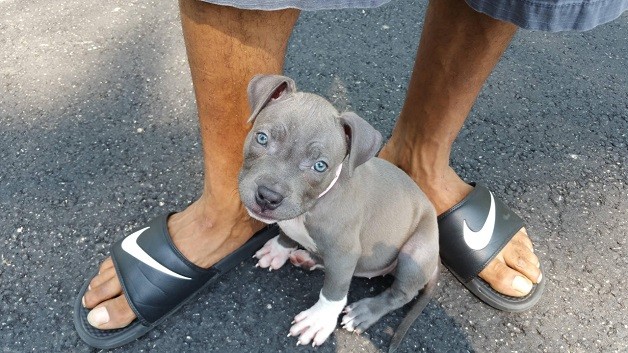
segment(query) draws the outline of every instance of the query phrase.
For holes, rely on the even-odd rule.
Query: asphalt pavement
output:
[[[201,150],[192,88],[175,1],[0,0],[0,349],[4,352],[92,352],[76,335],[72,322],[72,305],[79,286],[108,254],[110,243],[157,215],[184,207],[199,196],[202,183]],[[520,31],[485,86],[453,149],[452,165],[466,180],[483,182],[524,218],[549,281],[543,299],[529,312],[512,314],[495,311],[472,296],[445,270],[437,294],[411,330],[400,352],[628,352],[627,250],[628,218],[628,14],[616,20],[586,33],[548,33]],[[252,258],[225,276],[223,280],[146,336],[114,352],[386,352],[392,332],[403,316],[404,308],[386,317],[360,337],[338,329],[321,348],[296,347],[294,338],[285,337],[294,315],[315,302],[323,279],[321,272],[309,273],[289,267],[270,273],[255,268]],[[290,43],[286,72],[303,89],[327,96],[341,108],[354,110],[388,137],[402,103],[427,2],[398,0],[379,9],[303,13]],[[389,280],[355,280],[349,301],[382,290]]]

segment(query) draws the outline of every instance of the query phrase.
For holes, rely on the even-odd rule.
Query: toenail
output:
[[[107,309],[104,307],[100,307],[90,311],[87,317],[88,321],[92,326],[97,327],[102,325],[108,323],[110,319],[109,316]]]
[[[539,275],[537,279],[537,283],[540,283],[542,279],[543,276],[542,273],[539,273]]]
[[[532,283],[528,280],[521,276],[517,276],[513,279],[512,284],[512,288],[518,291],[523,294],[527,294],[531,291],[532,287]]]
[[[536,267],[539,268],[540,268],[540,262],[537,262]]]
[[[81,300],[83,307],[86,307],[85,299],[84,295]]]

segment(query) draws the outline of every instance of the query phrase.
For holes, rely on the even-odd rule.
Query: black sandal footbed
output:
[[[469,228],[481,229],[488,216],[488,209],[491,202],[491,192],[483,186],[470,183],[475,188],[466,198],[438,217],[440,237],[440,252],[443,265],[470,291],[481,300],[493,307],[502,311],[517,312],[528,310],[537,303],[540,299],[546,283],[545,278],[533,286],[532,290],[526,296],[520,297],[507,296],[496,291],[486,282],[476,275],[491,261],[523,226],[523,221],[511,210],[499,200],[493,197],[496,218],[494,231],[490,241],[485,248],[478,250],[470,249],[463,239],[463,221],[467,221]]]
[[[443,264],[454,276],[459,281],[472,293],[483,302],[498,310],[509,312],[522,312],[528,310],[538,303],[541,298],[547,281],[544,276],[539,283],[533,285],[532,289],[527,295],[520,297],[507,296],[494,290],[488,283],[479,277],[476,277],[467,282],[465,282],[459,277],[450,268]],[[539,267],[543,272],[543,266]]]
[[[201,283],[189,293],[175,293],[179,298],[170,301],[169,307],[164,313],[163,306],[158,302],[154,305],[146,304],[140,301],[138,306],[138,298],[133,298],[135,291],[129,283],[145,279],[139,277],[147,275],[159,281],[160,274],[138,260],[134,260],[131,256],[124,260],[125,252],[120,250],[120,244],[124,239],[117,242],[112,246],[112,257],[117,274],[121,280],[123,291],[131,307],[138,318],[124,328],[111,330],[100,330],[90,325],[87,320],[88,309],[84,308],[81,301],[92,279],[97,273],[90,277],[82,286],[76,298],[74,306],[74,323],[78,334],[87,344],[96,348],[107,349],[116,348],[132,341],[144,335],[177,311],[183,305],[195,297],[197,293],[205,289],[213,283],[223,274],[254,254],[265,242],[278,234],[278,229],[275,225],[266,227],[258,232],[244,245],[208,269],[203,269],[188,261],[174,246],[167,232],[166,220],[169,215],[165,215],[152,220],[148,225],[161,233],[156,235],[161,237],[160,244],[155,244],[154,239],[138,238],[137,243],[149,248],[157,246],[157,254],[154,250],[150,254],[171,266],[175,264],[177,271],[187,275],[200,274],[205,276],[201,279]],[[124,274],[125,270],[122,266],[133,266],[139,269],[139,276],[133,281],[129,282],[128,274]],[[156,315],[146,315],[153,307],[160,311]],[[144,293],[151,297],[150,290]],[[153,292],[158,292],[159,288],[153,288]],[[168,275],[161,275],[169,281]],[[154,285],[149,281],[146,286]]]

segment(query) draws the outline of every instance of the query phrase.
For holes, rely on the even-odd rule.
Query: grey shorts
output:
[[[581,31],[591,29],[601,24],[609,22],[617,18],[628,9],[628,0],[464,0],[475,10],[486,14],[494,18],[512,23],[520,27],[531,30],[554,31],[577,30]],[[380,6],[392,0],[247,0],[203,0],[203,1],[245,9],[274,10],[293,8],[309,11],[348,8],[370,8]]]

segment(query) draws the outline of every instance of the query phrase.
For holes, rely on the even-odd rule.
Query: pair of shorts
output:
[[[496,19],[512,23],[524,29],[556,32],[570,30],[583,31],[611,21],[617,18],[628,9],[628,0],[465,0],[469,6],[476,10]],[[289,8],[295,8],[307,11],[355,8],[371,8],[380,6],[392,0],[239,0],[202,0],[211,3],[245,9],[268,10],[277,10]]]

